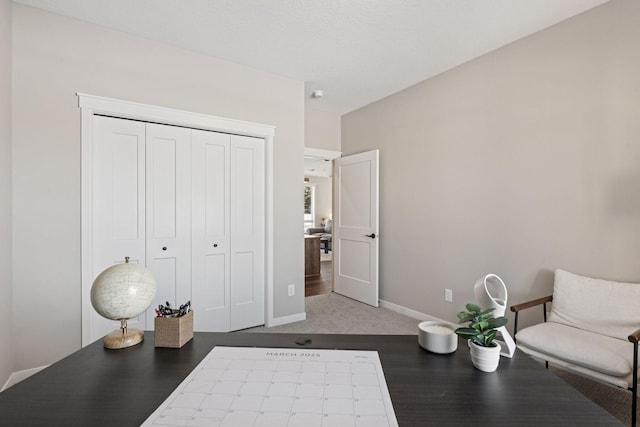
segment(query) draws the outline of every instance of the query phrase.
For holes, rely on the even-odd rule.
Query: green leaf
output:
[[[498,317],[500,318],[495,318],[489,319],[488,323],[490,328],[498,328],[503,326],[507,324],[508,321],[506,317]]]
[[[486,321],[482,321],[472,325],[473,327],[474,328],[478,330],[486,330],[489,325],[490,324]]]
[[[469,339],[474,339],[475,337],[475,335],[458,334],[458,336],[462,338],[462,339],[471,340]]]
[[[495,308],[490,308],[486,310],[481,313],[482,315],[491,314],[493,313],[494,309]]]
[[[472,341],[481,346],[485,346],[484,341],[481,337],[477,336],[474,336],[472,339]]]
[[[459,312],[457,315],[458,318],[460,323],[468,322],[468,321],[472,320],[474,316],[472,314],[464,312]]]
[[[478,306],[476,305],[471,303],[467,303],[465,307],[470,312],[480,313],[483,310]]]
[[[477,335],[477,331],[471,328],[459,328],[455,330],[455,333],[463,338],[467,339],[471,339],[473,337]]]
[[[479,315],[478,317],[482,320],[486,320],[492,318],[492,313],[488,313],[486,312],[484,313]]]

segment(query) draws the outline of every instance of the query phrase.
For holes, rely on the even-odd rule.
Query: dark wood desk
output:
[[[294,341],[302,336],[312,339],[309,348],[378,350],[398,421],[400,426],[514,426],[519,425],[542,426],[605,426],[622,425],[617,420],[529,357],[518,351],[512,360],[502,358],[498,371],[490,374],[480,372],[472,367],[466,345],[461,342],[457,351],[450,355],[436,355],[421,349],[415,336],[316,335],[229,333],[195,333],[194,339],[181,349],[153,348],[153,334],[147,331],[145,341],[139,345],[125,350],[105,350],[99,341],[73,354],[0,394],[0,424],[9,426],[28,425],[101,426],[138,426],[159,406],[215,345],[271,347],[298,347]]]

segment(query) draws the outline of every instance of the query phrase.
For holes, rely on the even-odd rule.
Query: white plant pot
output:
[[[484,347],[476,344],[469,340],[470,353],[473,364],[476,368],[484,372],[494,372],[498,367],[500,359],[501,345],[494,341],[495,347]]]

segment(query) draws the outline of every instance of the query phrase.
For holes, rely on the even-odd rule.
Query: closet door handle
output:
[[[374,239],[376,238],[376,234],[375,233],[371,233],[373,234],[366,235],[364,236]]]
[[[214,244],[213,245],[214,248],[218,247],[218,244],[216,243]]]
[[[167,249],[167,247],[165,246],[161,248],[163,249],[161,250],[166,251]]]

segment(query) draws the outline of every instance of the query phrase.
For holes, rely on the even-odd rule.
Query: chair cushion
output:
[[[588,369],[593,370],[617,377],[631,375],[633,367],[633,344],[628,341],[594,333],[562,324],[549,321],[522,329],[516,335],[518,345],[530,348],[542,354],[548,354],[554,357]]]
[[[566,325],[624,340],[632,333],[640,328],[640,284],[609,281],[584,277],[561,270],[556,270],[555,277],[552,308],[549,321]]]
[[[539,361],[547,361],[555,366],[592,379],[626,389],[630,389],[633,383],[632,374],[627,375],[622,377],[609,375],[586,368],[561,359],[556,358],[547,354],[543,354],[523,345],[519,344],[518,347],[521,351]]]

